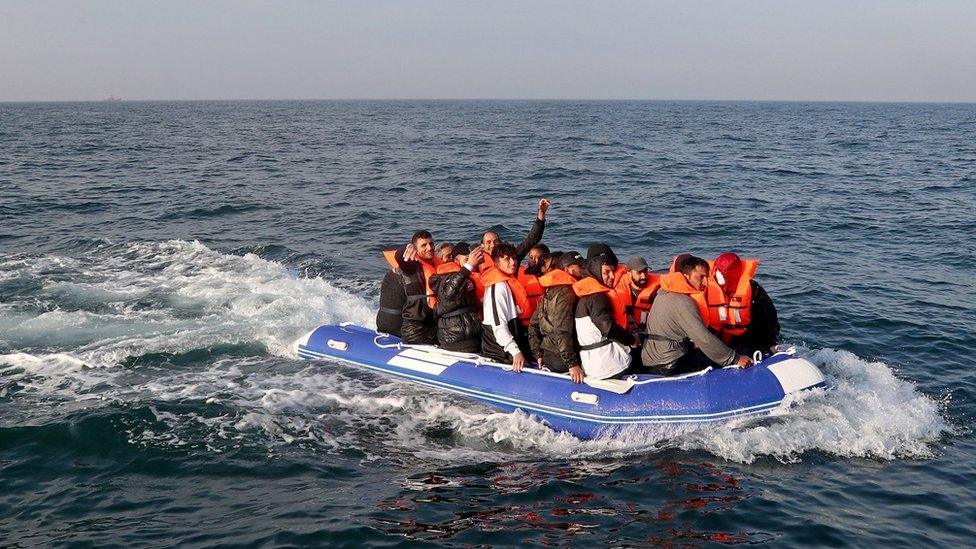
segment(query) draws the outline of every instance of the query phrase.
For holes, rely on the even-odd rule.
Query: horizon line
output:
[[[320,98],[220,98],[168,99],[128,99],[111,96],[111,98],[95,99],[42,99],[8,100],[0,99],[0,104],[31,103],[150,103],[204,102],[384,102],[468,102],[485,101],[510,102],[677,102],[700,103],[852,103],[877,104],[975,104],[976,100],[934,100],[912,99],[727,99],[705,98],[574,98],[570,97],[534,98],[467,97],[457,98],[446,97],[440,98],[380,98],[376,97]]]

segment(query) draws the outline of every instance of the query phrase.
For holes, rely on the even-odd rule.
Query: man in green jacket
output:
[[[572,285],[583,275],[582,266],[585,260],[578,252],[568,252],[559,256],[552,271],[539,278],[539,282],[546,290],[530,321],[529,332],[529,342],[533,355],[538,357],[538,365],[554,372],[563,373],[568,372],[575,383],[582,383],[584,375],[575,336],[575,320],[574,316],[576,300]]]

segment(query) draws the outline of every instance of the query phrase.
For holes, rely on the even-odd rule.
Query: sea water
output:
[[[976,449],[971,428],[976,406],[976,105],[789,103],[463,101],[459,102],[229,102],[0,104],[0,541],[5,545],[211,546],[216,545],[703,545],[777,542],[786,546],[971,545],[976,537]],[[778,305],[784,339],[825,371],[828,387],[800,396],[792,409],[764,418],[717,425],[631,430],[617,439],[585,442],[551,430],[526,413],[510,414],[334,362],[298,362],[288,348],[317,324],[347,322],[373,327],[384,247],[403,244],[416,229],[430,229],[438,241],[476,240],[487,227],[519,242],[531,224],[539,197],[552,200],[544,240],[552,249],[584,251],[591,242],[607,242],[624,259],[640,254],[659,272],[682,251],[710,257],[729,250],[763,260],[757,277]]]

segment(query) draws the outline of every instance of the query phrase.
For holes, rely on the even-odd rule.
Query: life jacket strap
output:
[[[380,312],[392,315],[400,316],[402,314],[402,310],[386,307],[380,307],[379,310]]]
[[[594,350],[595,349],[611,344],[613,340],[607,339],[603,339],[603,340],[590,344],[580,346],[580,351]]]

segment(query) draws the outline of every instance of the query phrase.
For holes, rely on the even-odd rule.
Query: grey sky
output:
[[[976,1],[833,0],[695,1],[367,1],[92,1],[0,0],[0,101],[100,99],[112,94],[128,99],[369,98],[596,98],[976,101]]]

